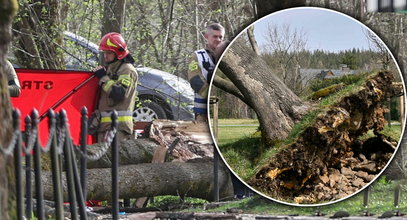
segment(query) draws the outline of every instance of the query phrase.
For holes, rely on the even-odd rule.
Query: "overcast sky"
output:
[[[254,33],[257,41],[260,47],[266,43],[264,36],[267,31],[267,26],[269,23],[276,24],[289,24],[292,29],[295,28],[302,30],[306,33],[307,43],[307,49],[312,51],[317,49],[335,52],[352,48],[369,49],[368,41],[363,31],[366,31],[366,27],[357,21],[347,16],[332,11],[315,8],[300,8],[281,11],[273,14],[255,23]]]

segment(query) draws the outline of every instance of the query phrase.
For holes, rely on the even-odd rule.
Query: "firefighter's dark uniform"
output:
[[[195,93],[194,106],[195,120],[199,122],[207,122],[207,107],[208,95],[209,83],[212,76],[215,65],[214,64],[214,56],[213,52],[208,49],[202,49],[194,52],[191,57],[188,70],[188,76],[191,86]]]
[[[118,124],[117,137],[118,141],[134,138],[133,129],[133,113],[136,97],[136,89],[138,77],[137,71],[131,63],[127,63],[122,60],[116,60],[116,61],[108,65],[106,72],[108,74],[100,79],[101,91],[98,107],[101,115],[100,124],[98,131],[98,142],[102,141],[107,130],[111,129],[111,114],[112,110],[116,110],[118,113]]]
[[[21,89],[19,81],[16,73],[13,66],[12,65],[9,61],[6,61],[4,70],[7,76],[8,83],[8,87],[9,91],[11,97],[17,97],[20,95],[21,91]]]

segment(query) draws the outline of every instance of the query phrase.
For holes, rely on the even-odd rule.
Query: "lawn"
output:
[[[253,119],[219,119],[219,131],[218,142],[217,142],[223,156],[234,171],[237,172],[240,177],[247,178],[253,175],[254,167],[253,168],[254,163],[252,162],[256,161],[256,155],[260,155],[258,151],[260,148],[261,140],[259,136],[258,127],[259,124],[257,120]]]
[[[403,180],[392,181],[388,180],[384,177],[379,177],[370,187],[370,194],[367,207],[363,205],[364,190],[347,199],[327,205],[308,207],[287,205],[275,202],[256,194],[254,196],[247,198],[230,202],[217,208],[207,210],[203,210],[203,204],[208,202],[207,201],[198,199],[188,198],[181,199],[175,196],[161,196],[155,197],[155,202],[149,206],[165,208],[174,207],[173,211],[182,209],[182,211],[189,212],[189,211],[198,212],[224,212],[228,209],[232,208],[241,209],[245,213],[276,215],[294,215],[311,216],[318,211],[328,216],[332,215],[338,211],[345,211],[354,216],[360,216],[365,210],[377,217],[378,216],[387,211],[394,210],[399,210],[406,215],[407,205],[407,179]],[[401,193],[399,207],[394,207],[394,189],[399,183],[401,187]]]
[[[259,124],[257,120],[253,119],[219,119],[218,124],[219,122],[219,126],[218,131],[219,132],[218,139],[218,146],[220,146],[224,145],[228,143],[232,143],[238,140],[246,137],[250,137],[253,134],[258,130],[258,126]]]
[[[381,177],[375,182],[371,186],[370,196],[368,206],[364,208],[363,201],[363,191],[345,200],[328,205],[311,207],[302,207],[286,205],[274,202],[257,195],[252,197],[237,201],[210,211],[224,211],[229,208],[236,208],[244,210],[245,213],[267,214],[276,215],[304,215],[308,216],[312,215],[318,210],[327,215],[331,215],[340,210],[346,211],[355,216],[360,216],[364,210],[377,216],[380,215],[386,211],[395,210],[400,210],[404,213],[407,208],[407,193],[404,192],[407,190],[406,180],[391,181],[387,180],[383,177]],[[394,199],[393,194],[396,184],[402,184],[402,190],[399,207],[395,208],[393,204]]]

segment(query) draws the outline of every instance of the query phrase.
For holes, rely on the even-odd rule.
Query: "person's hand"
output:
[[[93,68],[94,75],[100,79],[101,78],[106,75],[107,75],[107,74],[106,70],[104,66],[100,66],[96,67],[94,70]]]

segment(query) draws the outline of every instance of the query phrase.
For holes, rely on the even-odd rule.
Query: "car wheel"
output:
[[[164,109],[158,104],[154,102],[143,102],[142,105],[134,110],[133,117],[135,121],[152,121],[156,119],[167,119],[167,117]]]

